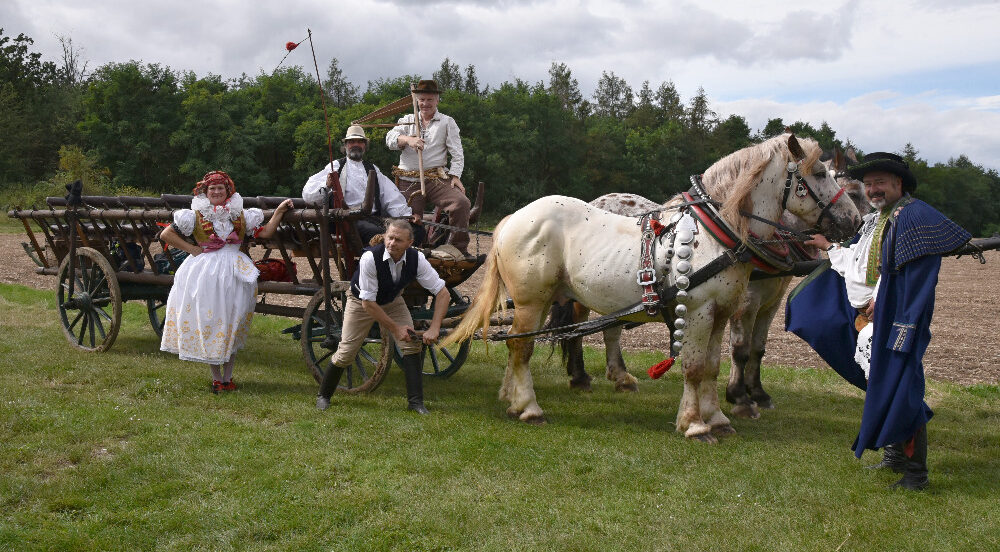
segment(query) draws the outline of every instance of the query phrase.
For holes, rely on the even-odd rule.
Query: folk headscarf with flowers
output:
[[[191,207],[197,214],[197,220],[195,226],[195,238],[199,243],[206,242],[240,243],[244,237],[245,227],[243,220],[243,199],[235,190],[235,185],[231,177],[223,171],[211,171],[204,176],[202,180],[198,182],[193,190],[194,196]],[[225,184],[227,195],[225,202],[220,205],[213,205],[206,195],[209,185]],[[226,236],[226,240],[222,240],[217,236],[221,232]]]

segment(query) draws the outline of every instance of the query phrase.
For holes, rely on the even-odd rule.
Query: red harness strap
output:
[[[654,212],[643,216],[640,222],[642,231],[641,247],[639,265],[637,273],[637,284],[643,288],[642,301],[648,315],[655,316],[659,309],[660,296],[654,287],[657,281],[656,273],[653,267],[653,261],[656,236],[665,228],[658,222],[658,214]]]
[[[719,225],[714,218],[699,205],[694,202],[690,207],[692,213],[695,217],[716,240],[726,247],[731,249],[735,249],[740,245],[740,241],[736,238],[725,228]],[[755,254],[751,257],[750,261],[754,266],[768,273],[776,273],[780,270]],[[788,254],[788,247],[775,248],[771,247],[772,252],[780,256],[784,256]],[[688,192],[684,192],[683,196],[686,201],[694,201],[692,196]]]

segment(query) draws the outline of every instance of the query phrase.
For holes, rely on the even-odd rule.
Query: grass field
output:
[[[237,362],[238,393],[210,395],[208,369],[161,353],[141,305],[128,304],[118,341],[108,353],[77,353],[61,335],[52,293],[0,284],[0,549],[5,550],[695,550],[996,550],[1000,545],[1000,436],[1000,387],[930,384],[929,399],[937,414],[930,426],[930,488],[921,494],[885,490],[898,476],[862,469],[879,458],[872,451],[856,462],[849,448],[857,429],[863,396],[831,372],[768,366],[763,376],[779,407],[755,421],[733,420],[738,433],[715,446],[685,441],[672,427],[682,382],[677,369],[652,382],[641,371],[661,358],[649,352],[626,357],[641,384],[639,394],[615,394],[607,381],[596,379],[593,393],[574,393],[545,347],[533,359],[537,394],[550,423],[537,427],[509,420],[496,396],[507,349],[492,346],[489,357],[478,344],[466,365],[450,380],[428,380],[424,388],[431,416],[419,417],[404,410],[402,373],[395,368],[379,390],[367,396],[337,396],[325,414],[313,409],[316,386],[300,358],[298,345],[279,332],[294,320],[257,316],[250,343]],[[600,351],[587,351],[592,373],[599,374]]]

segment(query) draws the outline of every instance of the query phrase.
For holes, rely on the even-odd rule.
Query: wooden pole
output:
[[[411,83],[411,95],[413,104],[414,116],[414,132],[416,137],[421,137],[421,125],[419,108],[416,94],[415,85]],[[421,195],[426,197],[424,173],[422,153],[422,149],[417,149],[418,159],[419,180],[421,188],[420,191]]]

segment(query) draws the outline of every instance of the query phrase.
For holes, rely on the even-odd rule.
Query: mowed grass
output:
[[[424,389],[431,415],[422,417],[406,412],[401,371],[394,369],[380,389],[366,396],[336,395],[327,413],[314,410],[315,383],[305,368],[297,345],[279,331],[295,321],[277,317],[256,316],[251,340],[237,362],[238,393],[210,395],[208,369],[160,352],[142,305],[127,303],[121,333],[110,352],[80,353],[66,342],[58,325],[53,293],[0,285],[0,550],[576,550],[995,550],[999,547],[1000,391],[994,384],[969,387],[932,383],[928,395],[937,415],[930,425],[930,490],[918,494],[885,489],[898,475],[862,469],[880,457],[872,451],[856,462],[849,448],[857,430],[863,396],[831,372],[768,366],[763,377],[778,406],[758,420],[732,420],[738,433],[715,446],[686,441],[672,426],[683,381],[677,369],[652,382],[642,371],[662,357],[654,353],[631,353],[626,360],[641,382],[638,394],[616,394],[603,376],[601,351],[587,351],[595,386],[591,394],[569,391],[565,374],[546,347],[539,347],[532,364],[537,394],[549,424],[536,427],[508,419],[497,395],[507,348],[476,346],[467,364],[449,380],[427,379]]]

